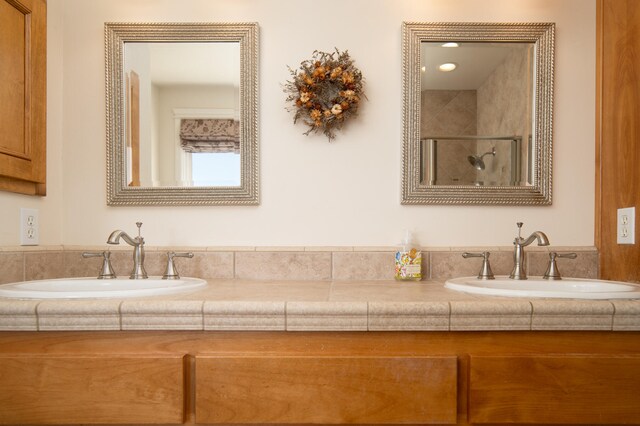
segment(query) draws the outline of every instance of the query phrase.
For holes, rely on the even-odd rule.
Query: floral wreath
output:
[[[287,109],[294,112],[294,124],[300,119],[310,128],[303,134],[322,132],[330,141],[335,138],[335,131],[341,129],[343,125],[349,118],[357,116],[358,108],[361,99],[366,97],[363,92],[363,78],[361,73],[355,66],[347,51],[341,52],[337,49],[332,53],[314,51],[311,59],[303,61],[298,70],[289,69],[292,76],[292,81],[287,81],[284,87],[284,92],[288,94],[286,102],[292,102],[293,106]]]

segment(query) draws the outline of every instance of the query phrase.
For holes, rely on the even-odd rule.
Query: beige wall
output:
[[[42,244],[101,244],[115,227],[133,231],[136,219],[144,222],[144,234],[149,245],[393,245],[401,239],[403,227],[413,229],[421,244],[432,246],[509,245],[515,232],[515,221],[525,221],[525,231],[544,230],[555,245],[592,245],[594,193],[595,0],[327,0],[320,2],[293,0],[49,0],[49,170],[49,194],[44,200],[0,193],[0,245],[18,245],[18,211],[21,206],[40,208]],[[261,206],[254,207],[107,207],[105,203],[105,101],[103,24],[107,21],[209,21],[213,22],[256,21],[261,26],[260,79]],[[554,204],[550,207],[498,207],[400,206],[400,184],[402,123],[401,92],[401,21],[452,21],[557,22],[554,136]],[[282,85],[289,77],[287,65],[295,67],[316,49],[330,51],[335,47],[349,51],[366,78],[367,97],[357,121],[350,123],[331,145],[320,136],[304,137],[305,127],[292,125],[292,117],[285,109]],[[579,151],[581,162],[574,161]]]

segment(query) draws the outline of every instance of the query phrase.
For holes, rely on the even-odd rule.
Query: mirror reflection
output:
[[[107,182],[107,204],[111,206],[192,205],[259,205],[258,82],[259,32],[258,23],[119,23],[105,23]]]
[[[125,127],[126,147],[126,184],[130,187],[210,187],[239,186],[241,177],[240,142],[240,42],[157,42],[124,42],[124,80],[126,85]]]
[[[427,185],[522,186],[532,186],[531,178],[534,165],[532,154],[533,135],[534,73],[535,45],[531,43],[463,42],[448,42],[444,41],[421,42],[420,91],[421,114],[420,119],[420,182]]]
[[[402,204],[519,205],[550,205],[552,196],[552,167],[554,43],[555,25],[551,23],[528,23],[404,22],[403,27],[403,95]]]

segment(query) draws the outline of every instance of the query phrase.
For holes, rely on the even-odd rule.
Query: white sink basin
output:
[[[0,285],[0,297],[26,299],[69,299],[92,298],[123,298],[174,294],[192,291],[203,288],[208,284],[204,280],[195,278],[182,278],[178,280],[163,280],[158,277],[151,277],[147,279],[134,280],[126,278],[120,278],[108,280],[99,280],[95,278],[74,278],[28,281]]]
[[[469,293],[498,296],[521,297],[562,298],[595,299],[629,299],[640,298],[640,285],[616,281],[594,280],[574,278],[564,278],[558,281],[545,280],[540,277],[530,277],[526,280],[513,280],[504,276],[491,280],[480,280],[475,277],[464,277],[447,280],[445,284],[446,288]]]

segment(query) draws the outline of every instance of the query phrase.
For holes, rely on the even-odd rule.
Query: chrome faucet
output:
[[[131,238],[128,234],[121,230],[117,230],[112,232],[106,243],[115,245],[119,244],[121,237],[128,244],[134,247],[133,258],[134,266],[133,264],[133,269],[130,275],[130,279],[146,279],[148,276],[144,268],[144,239],[141,235],[140,229],[142,225],[142,222],[136,222],[138,229],[138,236],[135,238]]]
[[[509,277],[509,278],[517,280],[526,280],[527,278],[525,267],[524,247],[528,246],[535,240],[537,240],[538,246],[548,246],[549,242],[548,237],[542,231],[535,231],[530,236],[525,239],[521,237],[521,230],[523,223],[521,222],[517,222],[518,230],[518,234],[513,243],[514,245],[514,267]]]

